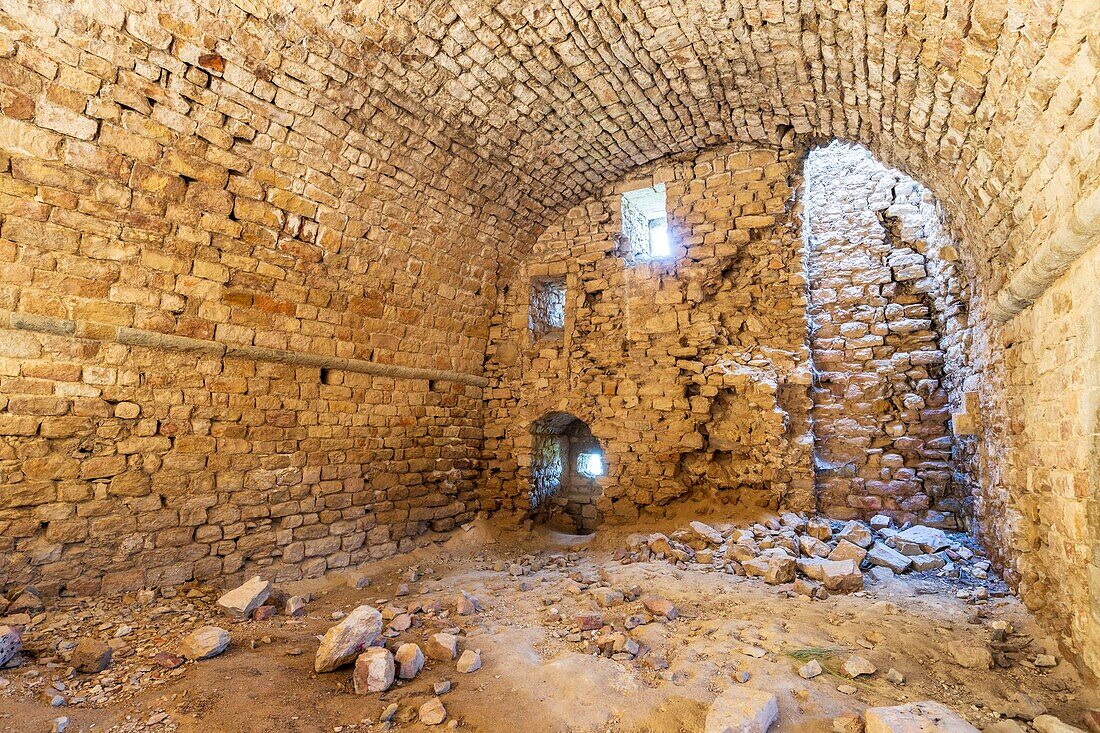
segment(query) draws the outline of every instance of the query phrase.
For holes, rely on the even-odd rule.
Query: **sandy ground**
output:
[[[564,733],[672,733],[701,731],[709,704],[725,687],[740,684],[776,692],[781,715],[773,731],[831,732],[833,717],[860,713],[868,707],[926,699],[943,702],[981,728],[997,720],[1012,694],[1022,690],[1067,722],[1079,721],[1084,709],[1100,705],[1098,690],[1064,661],[1047,670],[1022,662],[1007,669],[969,670],[955,664],[945,646],[954,639],[985,646],[994,620],[1009,620],[1031,654],[1058,651],[1012,595],[976,603],[957,598],[950,579],[906,576],[868,584],[862,593],[812,600],[754,578],[680,568],[660,560],[622,565],[611,554],[625,543],[625,534],[606,531],[582,540],[544,531],[509,533],[480,523],[472,532],[460,532],[450,543],[322,579],[280,586],[290,593],[315,593],[305,618],[232,623],[213,615],[214,590],[190,599],[197,611],[157,637],[165,649],[209,615],[233,634],[230,649],[214,659],[186,664],[162,677],[147,664],[145,680],[97,707],[89,704],[50,708],[44,682],[65,679],[66,668],[27,660],[20,667],[0,671],[0,731],[46,733],[60,714],[69,717],[68,732],[297,733],[381,731],[380,712],[397,702],[393,731],[459,730]],[[355,695],[351,686],[351,667],[318,676],[312,669],[316,638],[334,623],[330,614],[362,604],[407,606],[439,599],[448,608],[460,589],[477,597],[483,609],[475,616],[428,615],[398,637],[420,643],[430,633],[453,625],[463,628],[459,649],[481,649],[483,668],[471,674],[456,673],[454,662],[430,661],[418,677],[380,694]],[[651,651],[638,659],[617,661],[596,654],[592,642],[568,640],[573,614],[596,607],[583,584],[598,579],[620,590],[637,586],[674,602],[681,615],[675,621],[646,623],[630,633]],[[441,696],[449,718],[442,726],[426,727],[415,718],[418,706],[433,696],[433,683],[450,679],[454,689]],[[850,681],[838,671],[851,653],[858,653],[879,668],[875,675]],[[522,562],[557,557],[547,568],[519,578],[493,567],[500,560]],[[643,610],[637,600],[602,610],[605,622],[618,622]],[[805,681],[796,673],[807,653],[817,655],[826,672]],[[348,578],[366,573],[374,582],[360,591],[348,585]],[[906,677],[902,685],[885,679],[891,667]],[[141,623],[141,610],[127,612],[128,623]],[[408,568],[418,567],[423,577],[409,583]],[[401,583],[409,585],[409,596],[394,597]],[[28,648],[35,647],[34,631],[27,632]],[[747,671],[747,683],[733,680]]]

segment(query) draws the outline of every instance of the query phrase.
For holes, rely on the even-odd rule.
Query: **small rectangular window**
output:
[[[671,256],[672,249],[668,228],[665,184],[661,183],[653,186],[624,193],[621,198],[621,210],[622,232],[629,242],[633,256],[642,259],[663,259]]]
[[[565,316],[566,281],[563,276],[553,278],[536,278],[531,281],[531,298],[529,314],[529,324],[534,340],[549,338],[559,338],[564,334]]]

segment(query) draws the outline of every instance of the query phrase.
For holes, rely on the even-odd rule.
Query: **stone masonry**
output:
[[[531,423],[548,411],[568,411],[589,424],[608,457],[599,510],[621,520],[690,492],[808,508],[814,496],[812,385],[802,233],[796,201],[803,150],[836,138],[866,145],[875,158],[922,183],[943,208],[943,230],[907,243],[905,215],[879,221],[904,259],[891,266],[892,303],[939,340],[894,344],[911,364],[890,390],[895,418],[857,436],[871,442],[829,505],[848,511],[894,492],[899,512],[962,513],[1004,574],[1073,655],[1100,672],[1100,406],[1096,239],[1100,226],[1100,6],[1090,1],[851,2],[542,0],[395,0],[384,2],[248,0],[0,0],[0,583],[85,593],[260,571],[291,578],[414,547],[484,508],[523,512]],[[665,182],[674,261],[635,263],[618,237],[620,183]],[[530,278],[566,278],[568,303],[560,338],[535,349],[527,340]],[[935,289],[908,293],[920,256]],[[911,358],[940,351],[943,373]],[[942,475],[949,426],[953,475]]]
[[[566,412],[586,422],[606,454],[607,474],[596,481],[603,490],[596,503],[601,514],[621,520],[636,516],[640,508],[662,505],[695,489],[721,498],[776,507],[811,508],[814,504],[809,426],[809,375],[803,245],[792,205],[800,177],[799,152],[737,146],[661,163],[575,208],[540,237],[533,254],[505,289],[492,328],[487,373],[493,381],[487,391],[485,486],[487,508],[526,512],[531,508],[533,425],[549,412]],[[623,192],[664,183],[673,256],[664,261],[637,254],[620,209]],[[566,277],[565,332],[550,341],[529,327],[528,303],[538,300],[542,279],[551,274]]]
[[[885,512],[900,522],[915,520],[927,525],[954,527],[964,522],[963,506],[970,493],[966,473],[956,469],[948,386],[945,380],[945,330],[955,324],[942,318],[943,296],[956,283],[930,264],[941,258],[944,235],[934,208],[922,213],[932,196],[919,184],[876,163],[865,150],[836,143],[810,154],[807,160],[805,220],[810,278],[812,358],[815,371],[813,427],[816,444],[816,480],[819,507],[830,516],[852,518]]]

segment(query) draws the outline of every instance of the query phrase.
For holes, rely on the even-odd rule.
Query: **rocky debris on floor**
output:
[[[19,629],[6,625],[0,627],[0,667],[4,666],[18,654],[22,648],[22,634]]]
[[[482,663],[480,651],[467,649],[463,652],[458,661],[456,667],[457,671],[461,673],[471,673],[481,669]]]
[[[274,621],[315,635],[326,628],[308,628],[328,617],[340,619],[321,640],[337,628],[355,624],[361,608],[371,609],[367,645],[351,645],[348,662],[356,662],[352,674],[330,677],[335,688],[376,695],[404,688],[398,695],[413,695],[416,703],[403,703],[394,723],[416,722],[424,691],[437,697],[451,694],[450,681],[439,676],[477,672],[481,665],[480,649],[466,648],[471,627],[482,633],[500,621],[509,603],[534,604],[548,633],[550,649],[569,643],[578,651],[636,665],[633,672],[658,684],[663,680],[682,685],[690,659],[667,645],[667,640],[708,636],[714,629],[704,622],[699,601],[692,596],[678,596],[676,584],[651,587],[641,578],[652,569],[616,568],[590,562],[589,551],[554,553],[541,552],[491,563],[501,576],[475,591],[488,592],[491,599],[486,613],[472,592],[403,576],[405,591],[400,595],[381,580],[377,585],[391,590],[389,598],[372,598],[370,607],[343,600],[343,608],[325,607],[306,619],[289,612]],[[861,528],[871,537],[870,549],[899,533],[873,531],[858,522],[843,525],[812,517],[800,524],[792,514],[772,528],[762,522],[745,529],[718,523],[691,526],[683,535],[664,535],[670,552],[684,546],[695,555],[660,571],[682,578],[685,570],[725,570],[720,551],[724,547],[751,560],[762,554],[783,554],[796,565],[795,583],[779,594],[793,599],[790,589],[810,598],[828,597],[829,592],[857,591],[859,586],[844,586],[844,579],[865,580],[858,559],[829,560],[839,551],[857,556],[867,550],[839,535],[863,541]],[[180,607],[189,609],[183,630],[227,612],[215,592],[184,589],[172,604],[154,608],[156,595],[135,602],[134,612],[113,620],[102,629],[82,627],[80,634],[66,634],[53,652],[70,668],[62,682],[70,689],[51,687],[47,678],[35,688],[35,697],[48,703],[56,696],[65,705],[105,700],[110,690],[125,689],[114,680],[124,677],[115,667],[128,664],[136,652],[125,646],[147,634],[141,615],[154,616],[162,629],[175,626]],[[849,640],[842,645],[801,650],[822,656],[820,661],[799,654],[802,664],[787,669],[805,681],[796,698],[815,687],[854,696],[873,685],[917,698],[921,683],[918,677],[901,692],[906,677],[892,668],[883,676],[870,661],[850,652],[860,650]],[[968,607],[972,622],[989,630],[989,650],[998,667],[1002,657],[1039,673],[1047,655],[1025,649],[1031,640],[1018,638],[1009,622],[993,616],[991,605],[981,603]],[[776,629],[749,628],[739,631],[733,657],[774,664],[786,651],[774,642]],[[73,675],[80,659],[78,640],[104,638],[116,657],[103,672]],[[287,609],[293,597],[272,587],[267,599],[249,614],[234,613],[234,623],[245,629],[259,629],[257,609]],[[184,662],[161,648],[138,647],[141,660],[163,676]],[[1026,699],[994,708],[999,714],[1027,721],[1046,711],[1028,707]],[[859,644],[875,662],[889,667],[879,647],[885,637],[868,628]],[[955,663],[958,653],[947,639],[931,646],[949,666]],[[874,576],[893,578],[894,572],[863,559],[871,589],[876,590]],[[919,536],[902,548],[923,553],[943,540]],[[740,664],[724,676],[744,685],[757,675]],[[234,631],[235,642],[243,652],[265,642],[245,632],[243,643]],[[982,647],[969,628],[965,646]],[[296,596],[299,613],[304,613],[309,596]],[[621,552],[617,558],[625,564],[637,559]],[[88,696],[91,683],[108,685]],[[709,552],[713,565],[696,562]],[[404,658],[406,674],[399,674],[402,664],[393,652]],[[882,613],[891,614],[890,604],[882,603]],[[649,548],[649,536],[635,549]],[[441,721],[456,726],[453,715]],[[822,664],[836,655],[836,664]],[[1044,653],[1056,648],[1044,643]],[[1073,730],[1051,727],[1057,733]],[[476,688],[485,681],[474,677]],[[481,571],[489,569],[483,557]]]
[[[360,654],[356,660],[353,681],[355,692],[359,694],[382,692],[388,690],[395,680],[395,662],[394,655],[387,649],[383,647],[370,647]]]
[[[178,651],[181,656],[192,661],[207,659],[221,654],[229,646],[231,637],[227,630],[214,626],[204,626],[194,631],[183,638],[178,645]]]
[[[86,638],[80,641],[73,652],[70,663],[77,672],[88,674],[93,674],[103,671],[111,662],[113,650],[109,644],[97,639]]]
[[[425,660],[423,653],[419,646],[414,643],[404,643],[398,649],[394,656],[397,669],[397,677],[407,680],[412,679],[419,673],[424,666]]]
[[[843,664],[841,668],[842,672],[847,676],[854,679],[860,676],[874,674],[877,670],[876,666],[866,659],[858,655],[851,655]]]
[[[271,593],[272,586],[270,582],[263,580],[260,576],[255,576],[240,586],[223,594],[217,601],[217,605],[227,614],[234,617],[248,617],[266,601]]]
[[[426,725],[437,725],[443,723],[447,716],[447,712],[442,702],[439,697],[434,697],[421,705],[418,711],[419,721]]]
[[[320,673],[332,671],[355,660],[359,653],[372,644],[382,631],[382,614],[372,606],[361,605],[328,630],[322,638],[316,654],[314,667],[316,672]]]
[[[442,661],[452,661],[457,655],[458,636],[452,634],[440,632],[430,635],[424,649],[426,656],[432,659]]]
[[[737,686],[728,689],[715,699],[708,712],[705,724],[705,733],[766,733],[778,717],[778,703],[776,695],[768,692]]]
[[[893,573],[934,573],[943,578],[963,579],[974,587],[973,598],[987,597],[992,587],[999,595],[1008,592],[996,578],[989,578],[990,563],[967,546],[968,538],[953,539],[941,529],[922,525],[905,526],[898,531],[886,515],[876,515],[870,525],[857,520],[842,522],[787,512],[777,518],[740,527],[727,523],[690,522],[688,527],[674,532],[632,536],[627,548],[617,551],[615,558],[624,563],[664,559],[686,569],[723,572],[761,578],[768,584],[781,585],[806,578],[820,585],[797,587],[799,594],[825,599],[829,593],[852,593],[864,588],[864,575],[879,566]]]
[[[923,701],[888,707],[867,708],[864,715],[866,733],[979,733],[977,728],[942,704],[934,701]]]

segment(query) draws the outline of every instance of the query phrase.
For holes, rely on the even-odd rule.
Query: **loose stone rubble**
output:
[[[707,715],[705,726],[705,733],[767,733],[778,716],[778,705],[776,696],[772,693],[740,687],[731,687],[719,696],[712,705]]]
[[[977,729],[942,704],[932,701],[925,701],[890,707],[871,708],[865,712],[866,733],[979,733]]]
[[[229,632],[224,629],[213,626],[205,626],[200,628],[183,638],[178,645],[178,652],[184,658],[194,661],[206,659],[219,655],[229,646],[231,638]]]
[[[628,549],[616,553],[623,563],[644,561],[650,558],[665,559],[683,567],[695,570],[759,577],[769,585],[783,585],[797,581],[796,592],[818,598],[827,597],[828,593],[853,593],[864,587],[864,573],[874,566],[886,567],[894,574],[937,571],[943,577],[965,577],[977,582],[985,579],[987,562],[962,542],[950,540],[942,530],[915,525],[898,533],[883,523],[876,531],[856,519],[845,523],[787,513],[777,521],[744,527],[725,524],[701,534],[695,527],[697,522],[668,536],[660,533],[633,538]],[[896,550],[898,546],[920,554],[906,555]],[[600,620],[593,616],[587,623],[598,625]],[[920,564],[912,561],[922,557]]]
[[[384,719],[396,727],[416,721],[424,725],[471,724],[449,711],[453,694],[467,702],[480,699],[482,685],[514,676],[518,660],[533,652],[524,652],[482,677],[480,642],[493,643],[491,635],[475,642],[470,635],[509,627],[526,619],[558,650],[543,663],[555,664],[570,658],[598,659],[658,689],[668,684],[673,692],[694,673],[710,680],[716,671],[687,647],[698,642],[703,650],[721,636],[714,634],[739,616],[733,609],[705,619],[694,597],[685,604],[668,590],[690,585],[697,578],[731,583],[732,599],[745,594],[747,587],[759,588],[773,599],[813,607],[853,600],[882,588],[881,581],[868,579],[868,590],[811,602],[794,594],[795,583],[773,587],[758,578],[742,577],[691,561],[692,543],[704,543],[711,552],[736,540],[801,549],[814,546],[799,541],[812,531],[832,544],[843,525],[791,514],[773,522],[778,529],[769,529],[770,519],[746,525],[709,521],[712,532],[701,534],[689,523],[684,531],[664,533],[654,541],[662,550],[684,552],[684,559],[673,565],[649,550],[649,543],[634,546],[649,553],[647,560],[630,559],[625,551],[603,551],[601,565],[588,550],[516,555],[506,560],[477,559],[474,569],[490,596],[434,579],[440,574],[419,566],[363,588],[340,591],[351,594],[337,606],[307,602],[307,615],[241,616],[233,623],[234,642],[225,654],[231,658],[302,653],[289,644],[320,647],[328,632],[365,613],[375,634],[372,642],[353,655],[354,666],[315,676],[318,683],[362,702],[372,722],[341,723],[344,731],[376,731]],[[96,638],[88,632],[106,624],[100,635],[121,640],[159,639],[163,641],[123,654],[101,673],[57,675],[67,689],[51,688],[49,675],[25,676],[46,666],[22,663],[19,682],[8,686],[27,695],[44,687],[73,707],[110,707],[147,688],[193,673],[200,665],[217,665],[217,658],[170,668],[159,665],[135,687],[117,685],[89,698],[84,692],[109,677],[126,680],[135,661],[147,663],[166,652],[163,630],[148,628],[150,615],[160,624],[175,625],[185,614],[178,610],[190,605],[193,625],[225,617],[218,592],[198,589],[162,600],[153,595],[123,603],[105,604],[104,612],[128,614],[88,619],[92,629],[81,629],[74,639]],[[735,632],[736,647],[719,655],[728,668],[721,676],[730,696],[746,703],[764,669],[782,667],[808,687],[797,693],[816,696],[829,691],[858,703],[859,697],[883,684],[903,695],[921,687],[883,662],[892,643],[870,626],[863,630],[865,648],[809,650],[809,660],[785,646],[786,633],[764,625]],[[955,666],[961,675],[997,674],[997,670],[1019,669],[1042,675],[1032,661],[1039,655],[1020,644],[1012,625],[1001,619],[977,619],[990,636],[990,652],[1003,655],[1008,667],[977,671]],[[995,580],[909,572],[896,581],[936,583],[937,593],[981,613],[988,600],[955,598],[956,587],[1000,592]],[[1046,713],[1045,707],[1019,694],[990,713],[1025,724]],[[624,581],[621,573],[651,572],[654,568],[681,576],[659,592],[643,592],[642,585]],[[767,731],[756,718],[766,706],[729,708],[720,721],[729,728],[737,722]],[[939,664],[956,665],[949,650],[953,641],[974,642],[975,626],[941,646]],[[39,655],[40,631],[57,611],[45,609],[46,618],[28,632],[33,654]],[[409,678],[400,677],[394,653],[412,661],[416,671]],[[283,608],[290,595],[276,585],[266,607]],[[956,554],[965,547],[949,536],[949,545],[939,552]],[[269,639],[297,629],[301,635],[296,642]],[[466,602],[479,609],[464,617],[455,611]],[[599,626],[585,630],[577,619],[598,618]],[[883,608],[882,630],[889,630],[891,609]],[[750,675],[737,659],[759,664]],[[161,731],[157,724],[144,723],[137,730]],[[359,610],[368,599],[377,616]],[[887,536],[874,531],[868,539],[877,543]],[[399,632],[391,622],[407,616]],[[382,584],[389,592],[366,595]],[[158,712],[140,716],[146,722],[162,714]],[[706,726],[719,716],[711,709]],[[859,730],[847,723],[836,730]],[[878,567],[875,571],[895,577],[891,571]],[[781,715],[772,728],[785,725]]]
[[[363,604],[355,609],[337,624],[327,631],[321,641],[315,656],[314,670],[319,673],[328,672],[354,661],[360,652],[372,644],[382,631],[382,616],[377,609]]]

